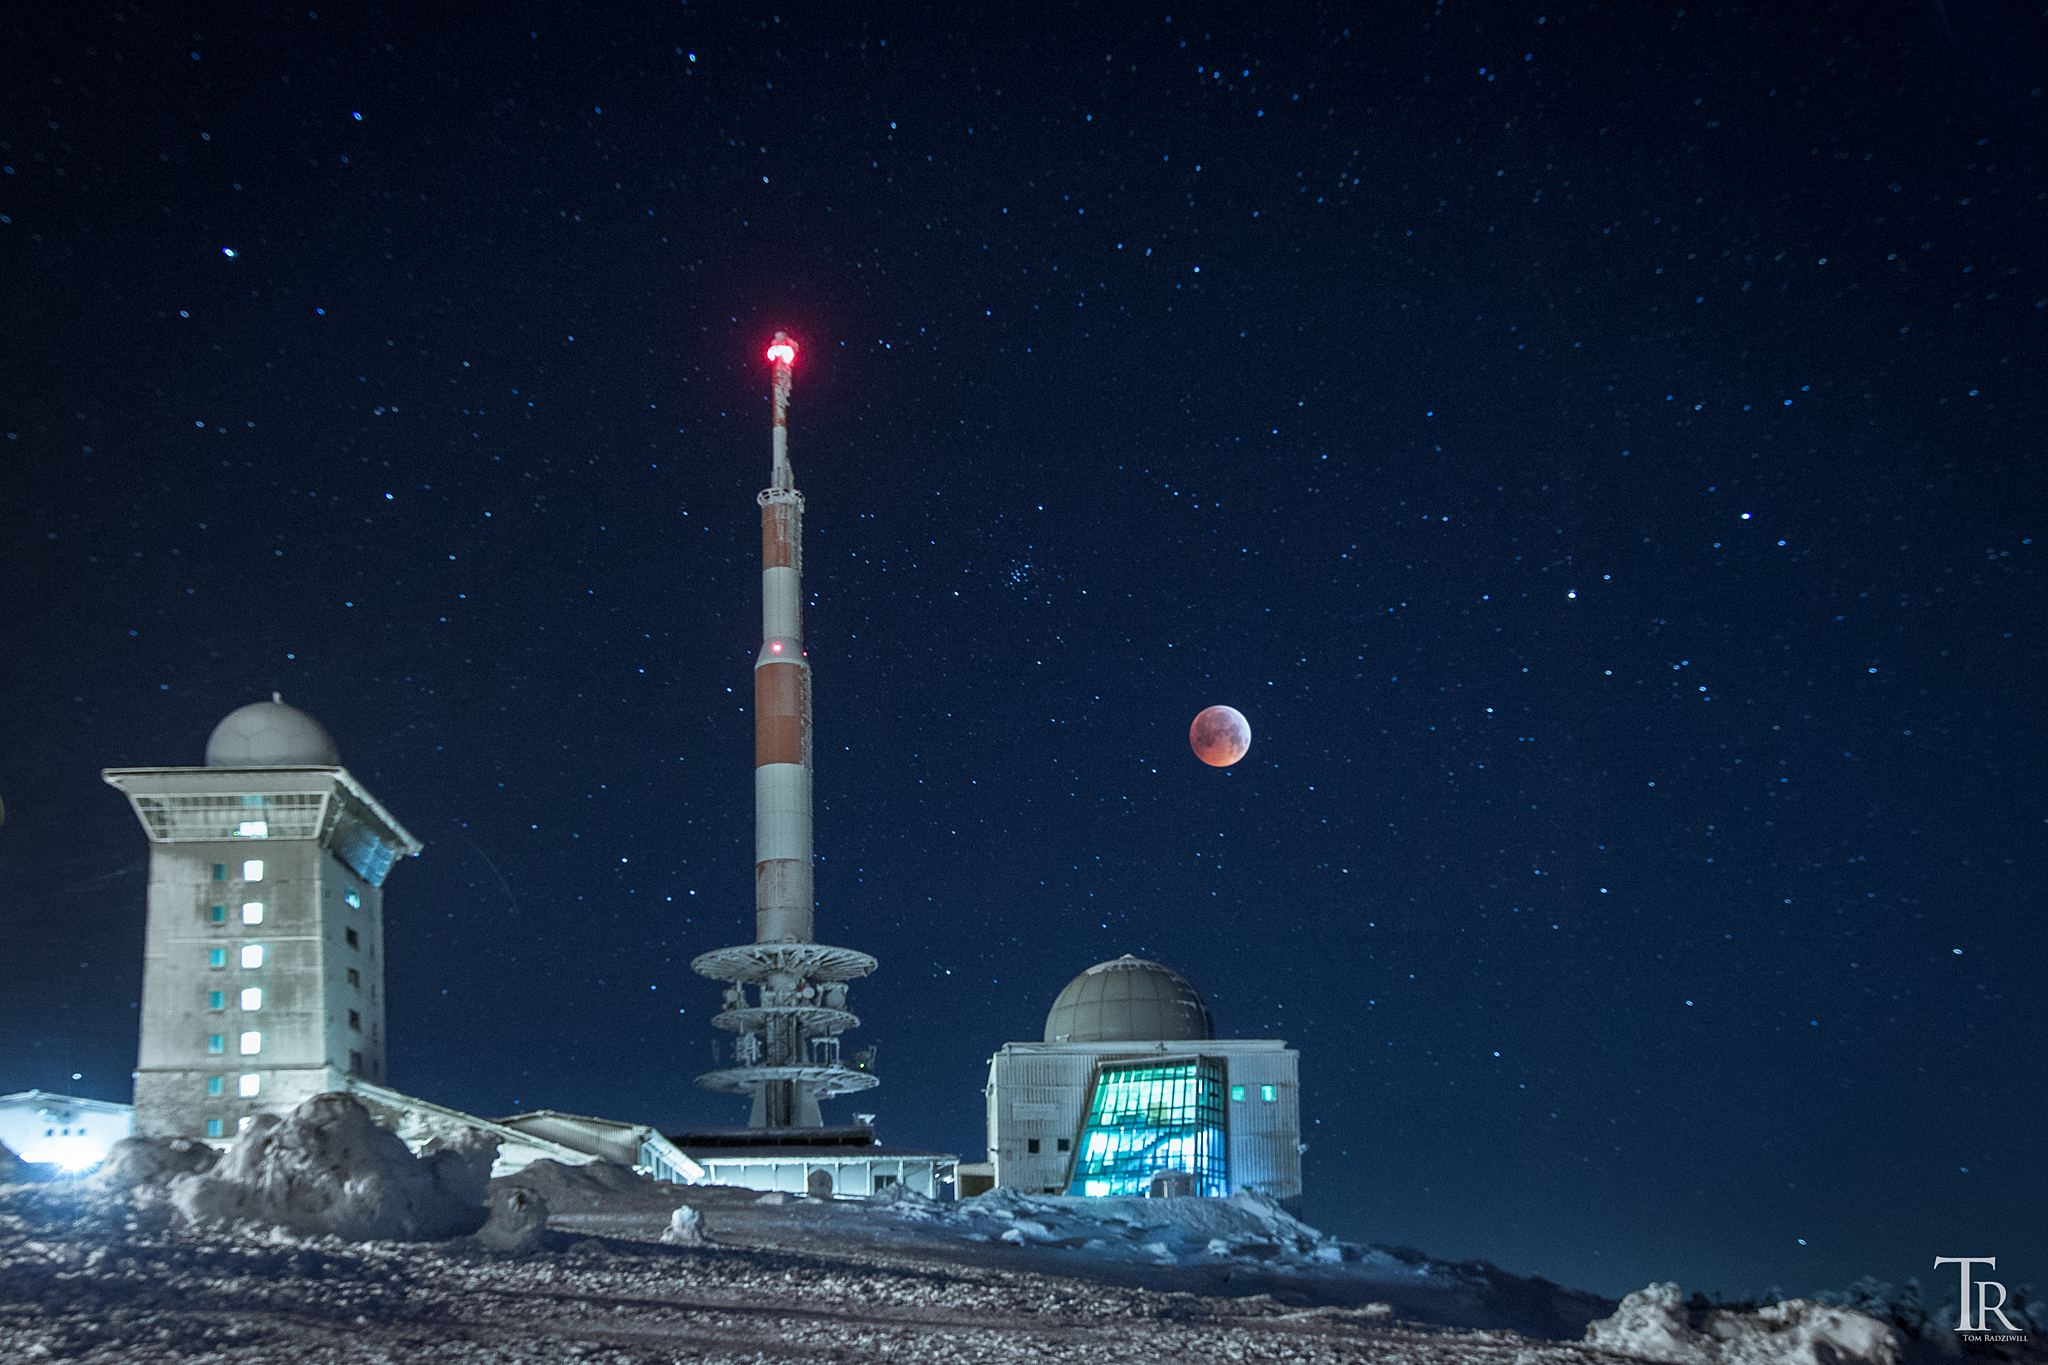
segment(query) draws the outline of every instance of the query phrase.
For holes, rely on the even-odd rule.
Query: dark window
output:
[[[359,948],[359,939],[357,930],[350,928],[345,931],[345,937],[347,945],[352,948]]]
[[[216,924],[225,923],[226,919],[226,905],[212,905],[209,909],[209,921]]]
[[[349,1072],[353,1075],[361,1075],[363,1071],[362,1062],[362,1056],[360,1052],[351,1050],[349,1054]]]
[[[1071,1140],[1067,1138],[1060,1138],[1056,1140],[1057,1150],[1060,1152],[1066,1152],[1070,1151],[1071,1145]]]
[[[358,969],[351,968],[347,970],[347,982],[351,987],[360,988],[360,979]]]
[[[358,1011],[350,1010],[348,1013],[348,1022],[349,1026],[352,1031],[360,1031],[360,1016]]]
[[[1041,1140],[1037,1138],[1027,1139],[1027,1152],[1030,1154],[1036,1154],[1040,1153],[1041,1147]]]
[[[227,878],[227,864],[212,864],[211,873],[213,882],[225,882]]]

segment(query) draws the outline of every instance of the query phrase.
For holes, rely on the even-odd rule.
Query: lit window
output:
[[[249,1073],[240,1075],[238,1089],[241,1097],[253,1097],[259,1094],[261,1081],[260,1074]]]
[[[360,896],[356,890],[351,889],[345,892],[345,901],[352,908],[360,908]]]
[[[262,880],[264,876],[264,861],[260,860],[248,860],[243,863],[243,880],[253,882]]]
[[[238,1134],[247,1131],[253,1122],[253,1116],[243,1116],[237,1119],[237,1130]]]
[[[217,905],[210,906],[209,913],[209,919],[211,923],[219,924],[226,922],[226,905]]]
[[[260,1053],[262,1037],[260,1031],[247,1031],[240,1035],[239,1047],[241,1055],[255,1055]]]
[[[221,1034],[213,1034],[208,1036],[207,1050],[209,1054],[220,1054],[225,1052],[225,1037]]]
[[[345,930],[345,939],[348,946],[352,948],[359,948],[359,939],[357,931],[353,928],[349,928]]]
[[[348,1022],[351,1030],[360,1032],[360,1015],[358,1011],[350,1010],[348,1013]]]
[[[360,988],[360,978],[357,969],[351,968],[347,970],[347,981],[350,986],[356,988]]]
[[[244,903],[241,908],[241,914],[242,922],[246,924],[257,924],[262,922],[264,914],[264,903],[252,901]]]
[[[248,969],[259,968],[263,965],[264,957],[264,950],[262,945],[244,945],[240,952],[240,962],[242,967]]]
[[[240,1008],[246,1012],[252,1012],[260,1010],[262,1003],[262,989],[257,987],[243,988],[240,993]]]
[[[223,948],[214,948],[209,950],[209,965],[216,968],[225,967],[227,963],[227,950]]]
[[[1098,1073],[1090,1100],[1068,1193],[1096,1197],[1112,1195],[1143,1196],[1155,1174],[1164,1169],[1193,1175],[1197,1194],[1222,1198],[1229,1186],[1225,1109],[1226,1081],[1221,1060],[1207,1057],[1187,1062],[1106,1063]]]
[[[211,878],[215,882],[225,882],[227,878],[227,864],[212,864]]]
[[[1246,1096],[1246,1088],[1242,1085],[1233,1085],[1230,1092],[1232,1101],[1237,1102],[1242,1102]]]
[[[208,991],[208,1008],[217,1010],[225,1008],[225,992],[218,990]]]
[[[1276,1098],[1276,1089],[1274,1085],[1261,1085],[1261,1100],[1264,1102],[1273,1102]]]
[[[237,832],[239,837],[262,838],[267,837],[267,822],[260,820],[239,822]],[[253,864],[259,867],[261,864]]]
[[[223,1137],[223,1120],[216,1118],[206,1120],[206,1136],[211,1137]]]
[[[219,1076],[211,1076],[206,1078],[206,1094],[210,1096],[218,1096],[223,1094],[223,1078]]]

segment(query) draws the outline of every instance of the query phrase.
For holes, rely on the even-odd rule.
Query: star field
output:
[[[275,689],[325,723],[349,767],[428,847],[387,883],[392,1083],[487,1116],[538,1106],[675,1125],[739,1123],[736,1100],[702,1091],[719,995],[688,960],[752,936],[751,664],[760,639],[756,493],[768,476],[767,337],[799,338],[790,452],[806,501],[806,631],[816,682],[818,935],[882,961],[852,992],[886,1141],[980,1156],[986,1057],[1038,1031],[1057,990],[1091,963],[1133,951],[1184,971],[1230,1036],[1283,1037],[1302,1052],[1307,1218],[1345,1237],[1421,1247],[1616,1295],[1658,1279],[1736,1295],[1927,1275],[1933,1255],[1997,1254],[2007,1280],[2048,1284],[2040,1205],[2042,625],[2043,96],[2021,60],[2042,19],[1950,7],[1473,6],[1452,1],[1243,17],[1227,6],[1064,12],[673,6],[504,10],[469,22],[282,9],[206,24],[131,5],[16,30],[2,80],[7,637],[0,663],[0,902],[16,937],[0,995],[0,1085],[127,1099],[141,969],[145,840],[100,767],[198,762],[216,720]],[[1219,702],[1250,718],[1250,755],[1212,770],[1188,752],[1189,720]]]

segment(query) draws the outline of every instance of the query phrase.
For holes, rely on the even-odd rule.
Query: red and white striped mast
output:
[[[693,961],[694,971],[730,983],[714,1026],[736,1033],[733,1066],[697,1078],[705,1087],[752,1096],[751,1129],[821,1126],[818,1100],[878,1085],[872,1072],[845,1067],[838,1058],[838,1035],[860,1022],[845,1009],[848,980],[872,973],[877,962],[863,953],[814,943],[811,673],[802,641],[802,495],[796,490],[788,453],[787,413],[797,346],[786,333],[777,332],[765,355],[772,367],[773,418],[771,484],[756,497],[761,509],[763,642],[754,668],[755,697],[756,939],[753,944],[707,952]]]

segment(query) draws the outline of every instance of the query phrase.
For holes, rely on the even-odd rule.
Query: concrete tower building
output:
[[[236,710],[217,726],[207,744],[205,766],[106,769],[102,778],[126,795],[151,842],[146,949],[135,1094],[135,1132],[227,1142],[259,1112],[283,1113],[313,1094],[346,1088],[349,1077],[385,1082],[385,1014],[382,885],[394,862],[423,848],[341,765],[333,741],[318,721],[274,697]]]
[[[766,355],[773,367],[772,483],[759,496],[763,553],[763,641],[755,666],[756,942],[705,953],[691,963],[699,974],[729,983],[715,1027],[734,1033],[733,1066],[698,1077],[700,1086],[750,1096],[749,1130],[821,1129],[820,1099],[873,1088],[879,1081],[869,1071],[847,1066],[839,1056],[839,1035],[860,1023],[847,1009],[847,982],[873,972],[877,961],[862,952],[815,943],[813,936],[811,676],[802,638],[802,496],[796,489],[787,449],[787,411],[796,347],[786,334],[778,332]]]

